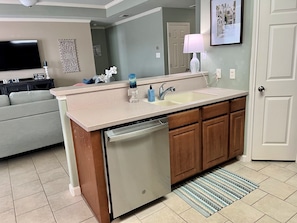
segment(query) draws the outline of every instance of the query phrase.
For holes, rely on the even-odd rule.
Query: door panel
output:
[[[297,25],[275,25],[271,27],[269,32],[271,33],[269,43],[269,48],[268,56],[269,54],[267,70],[268,80],[275,79],[291,79],[295,76],[296,72],[296,67],[293,66],[296,64],[296,58],[297,58],[296,54],[297,52],[296,48],[292,47],[296,43],[297,33]]]
[[[255,92],[253,128],[252,157],[253,160],[295,160],[297,151],[297,139],[296,135],[297,129],[297,116],[295,115],[297,111],[297,83],[296,79],[297,65],[297,0],[279,1],[281,0],[258,0],[257,3],[260,9],[259,14],[257,43],[255,73]],[[258,91],[258,86],[264,86],[264,91]]]
[[[263,137],[262,144],[265,145],[273,144],[283,145],[287,145],[290,132],[290,120],[292,119],[290,111],[292,107],[291,106],[291,97],[265,97],[265,103],[263,116],[264,122]]]

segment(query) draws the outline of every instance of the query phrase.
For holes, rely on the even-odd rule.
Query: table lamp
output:
[[[203,36],[202,34],[186,34],[184,38],[184,46],[183,53],[193,53],[193,57],[190,62],[190,69],[192,74],[197,73],[199,72],[200,68],[200,63],[197,57],[197,53],[202,52],[204,51]]]

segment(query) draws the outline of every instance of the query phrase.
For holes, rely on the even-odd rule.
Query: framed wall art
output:
[[[210,44],[211,46],[222,45],[234,44],[238,44],[242,43],[243,7],[244,0],[210,0],[210,20],[211,30],[210,28],[211,33]]]

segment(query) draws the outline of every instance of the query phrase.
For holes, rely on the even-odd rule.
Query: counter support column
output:
[[[64,142],[68,168],[69,174],[70,179],[69,190],[72,196],[77,196],[81,194],[81,188],[80,188],[78,175],[77,166],[74,147],[72,134],[70,120],[67,116],[66,111],[67,113],[67,106],[66,97],[57,97],[59,106],[59,109],[62,127]]]

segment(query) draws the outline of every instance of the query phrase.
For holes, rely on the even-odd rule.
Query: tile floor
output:
[[[69,177],[68,176],[66,158],[64,149],[61,144],[52,148],[37,151],[24,155],[8,159],[0,160],[0,223],[95,223],[97,222],[89,208],[81,196],[73,197],[68,192]],[[259,189],[254,191],[242,199],[225,208],[208,218],[204,217],[193,209],[176,195],[171,193],[164,197],[153,203],[115,220],[111,223],[194,223],[198,222],[217,223],[248,223],[252,222],[263,223],[274,223],[278,222],[297,223],[297,164],[293,162],[253,162],[245,163],[238,161],[225,165],[225,168],[251,180],[260,185]]]

